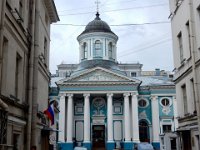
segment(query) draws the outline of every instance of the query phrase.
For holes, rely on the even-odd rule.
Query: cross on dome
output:
[[[96,0],[95,3],[97,6],[97,14],[99,11],[99,7],[100,1],[98,0]]]

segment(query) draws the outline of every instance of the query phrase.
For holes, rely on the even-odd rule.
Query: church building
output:
[[[76,146],[83,146],[90,150],[96,147],[108,150],[112,150],[116,148],[133,149],[138,143],[145,142],[152,144],[155,149],[160,149],[161,140],[159,135],[168,132],[176,130],[177,124],[175,117],[176,115],[176,100],[174,83],[169,80],[168,76],[164,76],[157,75],[151,76],[143,76],[136,73],[132,76],[128,75],[125,71],[120,68],[117,59],[117,46],[118,36],[113,32],[108,24],[100,19],[98,11],[95,19],[87,24],[84,31],[77,37],[80,47],[80,62],[75,70],[68,76],[56,82],[59,90],[59,104],[60,108],[59,119],[59,147],[63,150],[72,150]]]

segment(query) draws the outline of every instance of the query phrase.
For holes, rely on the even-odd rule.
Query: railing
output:
[[[0,150],[13,150],[14,146],[13,145],[1,144],[0,145]]]

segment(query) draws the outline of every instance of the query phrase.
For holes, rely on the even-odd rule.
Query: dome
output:
[[[99,16],[99,14],[97,11],[96,17],[93,21],[89,22],[85,28],[85,29],[81,34],[81,35],[86,33],[95,32],[105,32],[114,34],[111,30],[109,26],[106,22],[101,20]]]

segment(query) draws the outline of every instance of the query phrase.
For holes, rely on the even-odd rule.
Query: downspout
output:
[[[193,0],[191,0],[189,1],[190,13],[190,19],[189,21],[191,34],[190,37],[191,46],[192,54],[191,52],[192,58],[192,68],[194,84],[194,88],[195,94],[194,96],[196,105],[197,113],[198,129],[200,135],[200,97],[199,93],[200,89],[198,87],[199,83],[200,84],[198,80],[196,64],[195,60],[195,56],[197,56],[197,49],[196,36],[193,34],[198,33],[195,30],[194,18],[193,5]]]
[[[6,0],[2,0],[1,15],[0,20],[1,18],[0,23],[0,92],[1,94],[2,82],[2,74],[3,68],[2,70],[3,66],[2,68],[3,64],[3,39],[4,25],[5,12],[6,6]]]
[[[34,43],[35,31],[34,33],[35,25],[35,0],[30,0],[29,5],[30,17],[29,24],[29,28],[31,36],[31,39],[29,49],[29,57],[28,80],[28,111],[27,128],[27,142],[26,149],[29,150],[31,149],[31,135],[32,111],[32,105],[33,89],[33,72],[34,48]]]
[[[37,135],[37,110],[38,104],[37,106],[38,96],[38,64],[39,42],[39,19],[40,15],[39,4],[40,1],[38,0],[36,0],[35,7],[35,25],[34,32],[35,30],[34,47],[34,54],[33,71],[33,89],[32,106],[32,130],[31,128],[32,133],[31,138],[32,146],[35,146],[37,150],[37,140],[38,140],[36,135]]]

